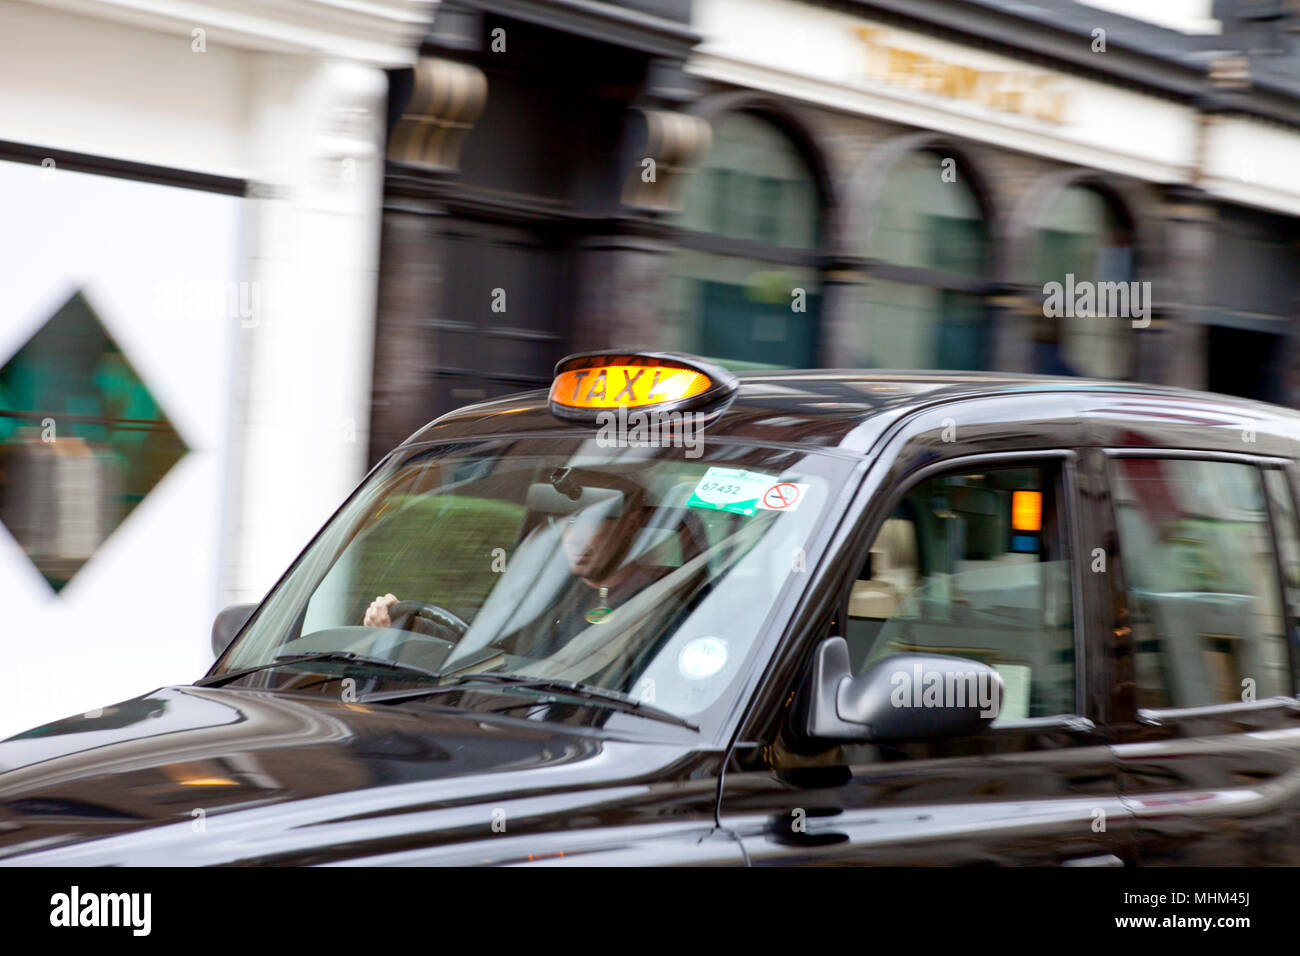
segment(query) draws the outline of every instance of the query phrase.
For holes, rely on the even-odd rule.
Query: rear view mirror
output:
[[[795,704],[794,726],[807,739],[834,741],[889,742],[934,739],[978,733],[988,728],[997,716],[1004,695],[1001,677],[992,667],[975,661],[946,655],[906,653],[883,658],[856,678],[851,674],[848,647],[842,637],[830,637],[816,649],[810,674]]]
[[[214,655],[219,658],[250,618],[258,606],[256,603],[230,606],[219,612],[214,621],[211,634],[211,639]]]

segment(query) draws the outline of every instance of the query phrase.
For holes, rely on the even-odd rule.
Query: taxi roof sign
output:
[[[595,421],[600,413],[622,408],[664,412],[696,410],[719,412],[735,394],[738,384],[737,379],[725,369],[692,356],[675,353],[631,353],[623,351],[600,351],[569,356],[557,363],[549,397],[552,414],[570,420]]]

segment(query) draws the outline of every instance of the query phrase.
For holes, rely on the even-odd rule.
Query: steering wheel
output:
[[[389,607],[388,612],[393,627],[413,631],[457,643],[470,626],[456,615],[442,607],[434,604],[411,600],[397,602]]]

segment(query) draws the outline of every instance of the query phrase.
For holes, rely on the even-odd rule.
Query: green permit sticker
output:
[[[762,510],[795,510],[809,485],[782,481],[771,475],[730,468],[710,467],[695,487],[687,506],[751,516]]]

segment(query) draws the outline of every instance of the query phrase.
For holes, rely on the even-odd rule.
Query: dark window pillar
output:
[[[372,463],[435,416],[429,388],[429,369],[437,364],[437,342],[434,323],[444,309],[445,242],[442,231],[446,213],[440,201],[442,191],[459,170],[461,145],[483,110],[488,84],[482,71],[471,65],[437,57],[422,57],[403,82],[406,103],[391,103],[394,125],[389,137],[381,241],[374,353],[369,455]]]
[[[663,284],[670,248],[662,239],[652,235],[615,234],[589,237],[579,243],[576,251],[577,287],[573,348],[578,351],[612,348],[671,349],[671,338],[661,319]]]
[[[1211,295],[1210,280],[1214,267],[1216,220],[1215,211],[1199,190],[1179,189],[1167,196],[1165,211],[1166,250],[1164,279],[1154,291],[1158,302],[1162,302],[1161,321],[1152,323],[1152,327],[1138,332],[1140,364],[1149,375],[1144,380],[1202,390],[1208,386],[1207,328],[1204,321]]]
[[[992,341],[991,347],[992,357],[991,368],[1008,373],[1032,373],[1037,371],[1034,350],[1042,320],[1042,300],[1041,289],[1025,288],[1009,294],[991,297],[989,307]]]
[[[709,150],[712,134],[708,121],[672,109],[664,88],[674,86],[673,77],[680,75],[680,64],[659,60],[651,66],[644,105],[633,107],[628,122],[624,124],[618,153],[622,159],[622,191],[617,214],[605,221],[606,232],[582,237],[575,245],[576,290],[573,349],[579,351],[614,348],[673,349],[675,338],[663,322],[664,289],[670,258],[673,229],[664,219],[681,208],[683,186],[697,160]]]
[[[445,213],[436,202],[401,195],[390,175],[382,221],[376,333],[374,351],[369,460],[373,463],[434,417],[430,406],[429,369],[436,365],[436,338],[431,322],[442,313],[444,245],[441,228]]]
[[[825,270],[821,276],[821,329],[819,365],[830,368],[851,368],[859,365],[862,334],[860,328],[868,278],[867,273],[854,269],[841,268]]]

